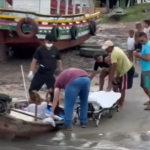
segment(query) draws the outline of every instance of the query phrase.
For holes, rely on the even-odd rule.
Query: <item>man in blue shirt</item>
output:
[[[142,49],[141,53],[139,53],[135,51],[134,54],[135,57],[139,58],[139,62],[141,67],[142,72],[141,73],[141,86],[146,94],[149,98],[149,101],[144,104],[145,105],[146,105],[148,106],[144,109],[146,110],[150,110],[150,45],[150,41],[149,41],[147,36],[146,33],[142,32],[141,33],[140,32],[138,36],[139,40],[139,41],[142,45]]]

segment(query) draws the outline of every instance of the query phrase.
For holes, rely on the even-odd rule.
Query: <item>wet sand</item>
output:
[[[0,141],[1,149],[6,150],[17,150],[21,149],[28,150],[32,149],[43,150],[51,149],[53,150],[62,149],[66,150],[81,149],[118,150],[149,150],[150,132],[149,134],[150,126],[150,115],[149,111],[144,111],[143,103],[148,100],[140,87],[140,78],[135,78],[133,88],[127,92],[125,104],[123,108],[119,113],[115,113],[114,117],[111,119],[106,118],[102,118],[100,125],[97,129],[93,121],[88,121],[88,129],[82,129],[77,125],[74,127],[72,132],[60,131],[56,133],[49,133],[29,140],[25,139],[17,139],[12,142],[5,141]],[[13,60],[6,63],[0,63],[0,92],[9,94],[19,99],[25,99],[22,77],[20,67],[20,65],[23,65],[28,88],[30,83],[31,82],[27,79],[27,75],[29,70],[30,59],[28,60]],[[77,52],[69,52],[63,54],[63,64],[65,69],[71,66],[78,67],[86,69],[92,68],[94,61],[90,58],[81,58],[74,54]],[[96,39],[97,41],[101,40],[102,43],[108,37],[104,37],[105,34],[110,35],[115,34],[115,36],[108,36],[114,38],[114,41],[120,43],[120,47],[122,47],[125,51],[126,39],[127,33],[122,34],[122,29],[116,29],[103,30],[103,33],[98,32]],[[140,69],[138,65],[136,65],[136,71],[140,74]],[[97,82],[97,78],[95,78],[92,83],[93,85]],[[98,90],[98,86],[96,88],[95,90]],[[127,31],[127,28],[123,29]],[[44,94],[45,92],[40,91]]]

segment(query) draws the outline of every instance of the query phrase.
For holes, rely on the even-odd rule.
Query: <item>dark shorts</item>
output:
[[[150,71],[142,71],[141,74],[141,84],[140,84],[142,88],[150,88]]]
[[[115,85],[119,86],[119,89],[122,90],[131,89],[133,84],[133,80],[135,71],[134,67],[132,66],[130,70],[125,74],[123,76],[119,77],[118,81],[115,83],[113,81],[113,85]]]
[[[39,91],[45,83],[47,87],[47,89],[48,89],[52,88],[53,90],[55,82],[55,78],[54,78],[53,74],[44,74],[36,73],[32,81],[30,86],[29,91],[30,92],[34,90]]]
[[[142,44],[141,43],[137,43],[136,45],[135,43],[135,50],[138,50],[136,51],[141,52],[142,48]]]

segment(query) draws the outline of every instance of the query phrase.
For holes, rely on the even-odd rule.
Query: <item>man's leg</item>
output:
[[[133,66],[127,73],[120,78],[120,83],[119,88],[121,93],[121,97],[118,102],[118,103],[122,108],[125,98],[125,90],[127,89],[131,89],[133,85],[133,81],[135,70]]]
[[[80,90],[78,87],[77,85],[76,87],[76,82],[75,80],[73,81],[67,85],[66,90],[65,88],[65,93],[64,108],[65,116],[64,121],[64,125],[68,128],[70,128],[72,124],[72,117],[74,109],[74,106],[77,98],[79,94]]]
[[[83,127],[87,127],[85,126],[87,122],[88,103],[88,98],[90,86],[90,79],[88,77],[84,77],[80,79],[82,81],[79,81],[83,83],[82,86],[81,90],[79,94],[80,98],[80,123],[82,126]]]
[[[32,81],[31,82],[29,90],[29,93],[34,90],[39,91],[43,85],[44,83],[44,79],[42,75],[40,74],[36,73]]]
[[[109,71],[102,70],[101,74],[100,72],[99,83],[99,89],[100,91],[103,90],[104,82],[105,77],[109,74]]]
[[[143,71],[141,74],[141,86],[148,97],[149,99],[149,101],[144,104],[148,106],[144,109],[146,110],[150,110],[150,71]]]

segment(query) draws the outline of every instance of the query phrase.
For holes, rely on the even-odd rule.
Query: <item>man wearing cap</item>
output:
[[[44,84],[46,84],[48,90],[50,90],[51,100],[53,100],[53,92],[55,80],[54,75],[55,70],[58,68],[59,72],[60,71],[64,70],[62,68],[61,56],[60,58],[59,50],[54,46],[53,45],[53,35],[51,34],[47,34],[45,38],[45,45],[43,45],[39,46],[34,54],[30,67],[30,71],[28,75],[28,77],[31,81],[32,80],[29,90],[29,93],[34,90],[39,91]],[[39,66],[37,71],[34,76],[34,72],[36,67],[37,62]]]
[[[125,94],[125,90],[127,89],[131,89],[133,84],[133,79],[135,70],[133,65],[126,55],[123,51],[123,50],[118,47],[115,47],[113,42],[109,40],[103,44],[102,49],[104,49],[106,52],[111,54],[111,63],[109,75],[109,80],[107,90],[110,91],[112,87],[112,82],[114,86],[115,84],[115,89],[117,90],[119,89],[121,93],[121,97],[119,101],[118,100],[118,104],[122,107],[124,102]]]

